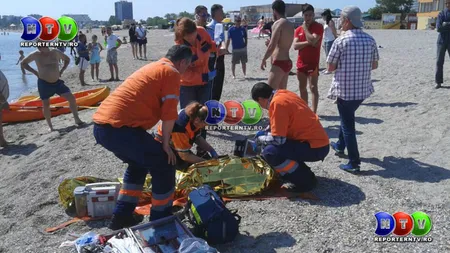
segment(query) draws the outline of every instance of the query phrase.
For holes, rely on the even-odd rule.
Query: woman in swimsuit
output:
[[[88,48],[91,53],[90,61],[91,67],[91,73],[92,81],[94,81],[94,69],[95,71],[96,80],[99,81],[99,65],[101,61],[100,54],[100,53],[103,49],[103,48],[101,44],[97,42],[98,38],[95,34],[92,37],[92,43],[88,44]]]

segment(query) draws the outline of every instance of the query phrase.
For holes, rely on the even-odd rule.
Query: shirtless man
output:
[[[276,20],[272,28],[273,32],[272,37],[266,44],[268,47],[261,64],[261,69],[265,71],[267,59],[272,58],[272,65],[269,76],[268,83],[273,89],[286,89],[289,75],[293,65],[290,59],[289,52],[293,42],[292,38],[294,37],[294,26],[286,19],[285,12],[286,7],[284,2],[281,0],[276,0],[272,5],[274,19]]]
[[[69,89],[60,78],[70,63],[70,58],[57,49],[50,49],[44,46],[36,48],[39,49],[29,55],[21,62],[21,66],[38,77],[38,89],[39,95],[43,103],[43,113],[49,127],[49,131],[54,131],[51,121],[51,115],[49,98],[56,94],[57,94],[66,99],[69,103],[70,110],[73,114],[76,124],[80,125],[84,123],[78,118],[78,110],[75,98]],[[38,70],[33,69],[29,64],[34,61],[35,61]],[[59,62],[61,59],[64,63],[63,67],[59,70]]]

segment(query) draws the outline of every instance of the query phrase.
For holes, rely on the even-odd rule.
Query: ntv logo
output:
[[[63,47],[77,46],[78,43],[74,42],[70,42],[77,36],[78,32],[78,28],[77,24],[75,20],[69,17],[63,16],[56,20],[50,17],[43,17],[39,19],[39,20],[33,17],[27,16],[29,17],[22,18],[21,21],[24,29],[21,38],[26,41],[21,43],[21,47],[37,47],[41,46],[50,47],[58,47],[65,46]],[[59,42],[54,42],[57,40]]]
[[[374,215],[377,221],[377,227],[375,233],[380,237],[376,237],[375,241],[379,242],[383,242],[387,241],[391,242],[431,242],[432,238],[424,237],[431,231],[432,227],[432,222],[430,217],[426,214],[422,212],[416,212],[411,215],[403,212],[397,212],[392,215],[388,213],[384,212],[379,212]],[[408,237],[404,237],[410,234],[417,236],[412,238]],[[395,237],[385,237],[391,235],[395,235]]]

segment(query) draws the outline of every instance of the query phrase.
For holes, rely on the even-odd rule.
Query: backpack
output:
[[[232,212],[225,207],[225,204],[219,195],[208,185],[204,185],[194,190],[188,195],[188,202],[186,206],[186,213],[188,218],[194,229],[193,234],[202,238],[212,245],[230,242],[239,234],[239,226],[241,218],[236,212]]]

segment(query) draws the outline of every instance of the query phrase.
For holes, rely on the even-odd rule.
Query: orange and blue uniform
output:
[[[262,153],[267,162],[284,178],[296,185],[297,189],[303,191],[310,191],[315,185],[316,180],[314,174],[304,162],[310,162],[323,161],[329,152],[329,139],[317,116],[297,94],[287,90],[276,90],[269,100],[270,105],[269,108],[270,131],[263,135],[257,137],[257,142],[265,146]]]
[[[175,42],[178,44],[183,44],[190,47],[193,53],[192,62],[188,69],[186,71],[181,77],[180,102],[180,107],[185,108],[190,102],[195,101],[203,104],[207,101],[211,99],[212,79],[210,76],[215,67],[210,62],[210,57],[214,56],[216,52],[216,46],[206,30],[202,27],[197,27],[197,37],[194,44],[191,44],[185,40]]]
[[[162,144],[156,141],[153,136],[146,131],[156,125],[160,120],[164,121],[177,120],[177,106],[179,98],[180,74],[169,59],[164,58],[159,61],[145,66],[138,70],[126,79],[109,97],[104,100],[93,117],[94,124],[94,134],[96,141],[123,161],[128,164],[114,213],[117,216],[125,216],[132,215],[143,189],[146,176],[149,172],[152,177],[152,207],[150,220],[156,220],[171,215],[171,209],[174,195],[175,183],[175,168],[169,164],[167,154],[163,151]]]
[[[190,120],[190,119],[183,108],[179,113],[173,129],[171,135],[171,147],[178,153],[181,152],[190,152],[193,145],[198,137],[201,136],[201,132],[202,128],[196,128],[194,124]],[[177,167],[179,169],[184,169],[191,165],[180,158],[177,153]],[[162,129],[161,123],[158,127],[157,133],[155,135],[155,139],[161,142],[163,134]]]

